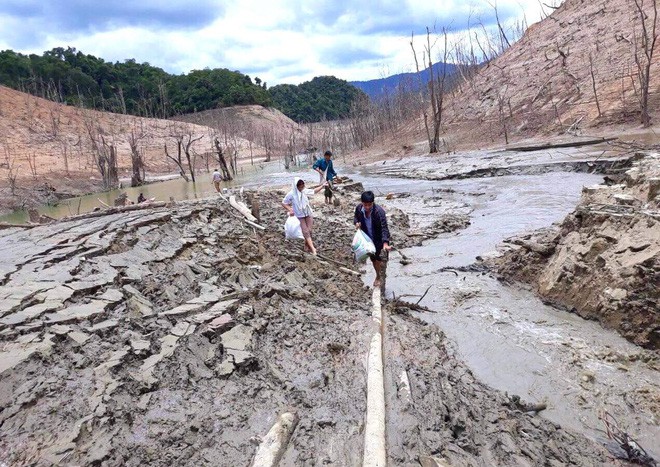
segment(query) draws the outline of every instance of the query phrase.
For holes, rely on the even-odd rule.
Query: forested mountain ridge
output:
[[[239,72],[225,69],[197,70],[181,75],[172,75],[147,63],[137,63],[134,59],[112,63],[69,47],[65,49],[60,47],[44,52],[41,56],[34,54],[26,55],[7,50],[0,52],[0,84],[58,102],[100,110],[141,116],[166,118],[174,115],[225,106],[247,104],[271,105],[271,100],[265,85],[256,77],[254,84],[250,77]]]
[[[147,63],[138,63],[133,59],[112,63],[69,47],[58,47],[39,55],[34,54],[26,55],[9,50],[0,51],[0,84],[57,102],[98,110],[147,117],[168,118],[173,116],[238,105],[250,105],[273,106],[298,122],[311,122],[348,116],[351,105],[361,94],[345,81],[332,77],[321,77],[300,85],[279,85],[269,89],[261,79],[223,68],[194,70],[186,74],[174,75]]]
[[[273,105],[286,115],[299,123],[317,122],[323,120],[333,120],[347,117],[350,113],[352,104],[364,99],[368,99],[367,95],[344,80],[339,79],[333,76],[320,76],[296,86],[284,84],[275,86],[269,89],[273,100]]]

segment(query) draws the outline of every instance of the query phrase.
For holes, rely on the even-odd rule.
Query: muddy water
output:
[[[57,219],[91,211],[97,207],[103,207],[102,203],[112,206],[115,199],[122,193],[126,193],[131,200],[135,202],[141,192],[147,198],[153,198],[157,201],[167,201],[171,196],[176,200],[199,199],[211,196],[215,190],[210,180],[212,175],[200,172],[197,176],[197,183],[187,182],[182,178],[178,177],[134,188],[130,187],[68,199],[60,202],[56,205],[44,205],[37,208],[38,212]],[[256,164],[252,166],[243,166],[234,181],[222,182],[221,187],[229,189],[235,189],[242,186],[252,188],[265,185],[275,186],[288,184],[293,176],[301,176],[310,182],[316,181],[319,176],[310,171],[297,167],[285,171],[283,164],[279,161],[266,164]],[[28,212],[20,210],[4,216],[0,216],[0,222],[17,223],[25,223],[28,219]],[[130,182],[123,181],[125,185]]]
[[[585,321],[576,315],[543,304],[532,292],[503,284],[486,273],[438,270],[442,268],[470,266],[477,256],[492,252],[505,237],[547,226],[561,219],[576,206],[582,186],[601,182],[599,176],[571,173],[552,173],[539,176],[517,176],[436,182],[414,181],[376,177],[363,179],[365,187],[388,192],[411,192],[415,196],[383,202],[387,206],[403,209],[410,215],[412,229],[428,224],[431,217],[449,213],[470,213],[471,225],[463,230],[442,235],[419,246],[402,250],[413,263],[404,267],[399,263],[400,255],[392,252],[388,268],[387,294],[415,302],[429,289],[421,303],[436,312],[418,314],[421,319],[438,325],[455,345],[454,351],[469,365],[477,378],[497,389],[519,395],[529,403],[547,403],[548,409],[542,414],[553,421],[598,439],[604,439],[604,426],[598,418],[599,412],[604,409],[611,413],[623,428],[648,449],[655,447],[660,436],[659,421],[652,408],[657,401],[658,373],[641,360],[645,353],[616,334],[603,329],[598,323]],[[369,267],[366,282],[374,279]]]

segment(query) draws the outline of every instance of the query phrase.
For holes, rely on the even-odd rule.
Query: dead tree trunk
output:
[[[652,8],[652,18],[648,17],[644,10],[644,0],[634,0],[635,6],[638,13],[641,26],[641,37],[636,32],[634,35],[634,56],[637,67],[640,90],[639,101],[640,99],[641,122],[645,128],[650,126],[650,120],[648,104],[651,64],[657,37],[657,4],[656,0],[651,0]]]
[[[118,184],[118,171],[116,149],[114,145],[107,142],[103,136],[101,136],[101,145],[96,149],[98,150],[97,165],[99,170],[102,175],[105,189],[117,188]]]
[[[188,183],[189,179],[184,168],[182,158],[182,142],[177,137],[176,141],[177,145],[177,156],[176,158],[170,155],[167,148],[167,144],[164,145],[165,154],[168,159],[171,160],[178,166],[180,174],[184,179]]]
[[[437,84],[434,77],[430,37],[430,32],[427,27],[427,51],[429,62],[430,77],[431,99],[433,114],[433,143],[431,152],[438,152],[439,148],[440,131],[442,125],[444,100],[446,77],[446,66],[448,51],[448,38],[447,30],[443,27],[442,32],[444,40],[444,46],[442,68],[441,76],[437,78]]]
[[[194,170],[196,159],[196,153],[191,148],[194,143],[202,138],[204,136],[200,136],[195,139],[192,135],[188,135],[188,140],[183,148],[185,153],[190,173],[193,183],[196,182]]]
[[[598,112],[599,119],[602,115],[601,109],[598,97],[595,76],[593,62],[593,57],[591,53],[590,53],[589,57],[590,67],[590,74],[592,82],[592,86],[596,104]]]
[[[219,141],[217,137],[214,140],[216,151],[221,170],[223,174],[223,180],[231,180],[233,179],[227,165],[223,152],[222,148]]]
[[[131,151],[132,174],[131,181],[131,186],[135,187],[144,184],[144,175],[145,167],[144,160],[139,148],[139,141],[146,136],[144,133],[136,133],[135,130],[132,130],[128,140]]]
[[[427,105],[425,97],[424,84],[421,78],[421,72],[418,61],[416,51],[414,45],[413,38],[411,37],[410,45],[412,49],[416,67],[417,74],[420,79],[420,102],[427,138],[429,145],[430,153],[435,152],[433,149],[432,140],[429,126]]]

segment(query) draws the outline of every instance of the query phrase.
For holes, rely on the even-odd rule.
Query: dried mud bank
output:
[[[541,150],[532,152],[500,151],[473,151],[465,153],[404,158],[372,165],[372,172],[378,175],[402,178],[442,181],[447,180],[518,175],[537,175],[558,172],[604,173],[613,174],[625,171],[632,165],[630,156],[603,155],[605,151],[597,150],[582,151],[575,148],[568,148],[562,151],[554,150]],[[610,149],[605,145],[601,149]]]
[[[569,308],[586,318],[599,320],[606,327],[615,329],[631,341],[651,349],[660,349],[660,290],[658,286],[660,278],[660,157],[657,153],[638,158],[623,176],[620,184],[585,187],[579,206],[558,226],[508,240],[501,256],[489,260],[503,277],[531,284],[543,298],[556,305]]]
[[[0,230],[0,461],[9,465],[249,465],[263,437],[283,412],[294,412],[299,419],[280,465],[361,465],[366,399],[366,356],[369,348],[370,296],[359,277],[340,271],[336,262],[350,264],[348,245],[352,236],[350,195],[345,195],[343,208],[318,207],[315,227],[318,250],[332,261],[308,256],[283,240],[281,193],[258,193],[265,232],[253,229],[225,201],[214,199],[180,203],[170,207],[61,222],[26,230]],[[446,352],[441,332],[404,315],[391,316],[385,347],[388,358],[388,446],[393,464],[415,464],[423,455],[443,456],[461,465],[601,464],[605,458],[599,446],[506,404],[505,398],[476,381],[463,365]],[[403,367],[409,372],[412,401],[401,394],[395,380]],[[393,230],[405,229],[405,215],[393,216]]]

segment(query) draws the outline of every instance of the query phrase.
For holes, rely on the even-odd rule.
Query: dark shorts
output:
[[[324,192],[325,199],[326,198],[332,198],[333,194],[332,189],[329,187],[325,187]]]
[[[372,261],[381,261],[385,260],[383,258],[385,257],[386,259],[386,254],[382,254],[384,250],[380,249],[375,252],[375,254],[370,254],[369,256]]]

